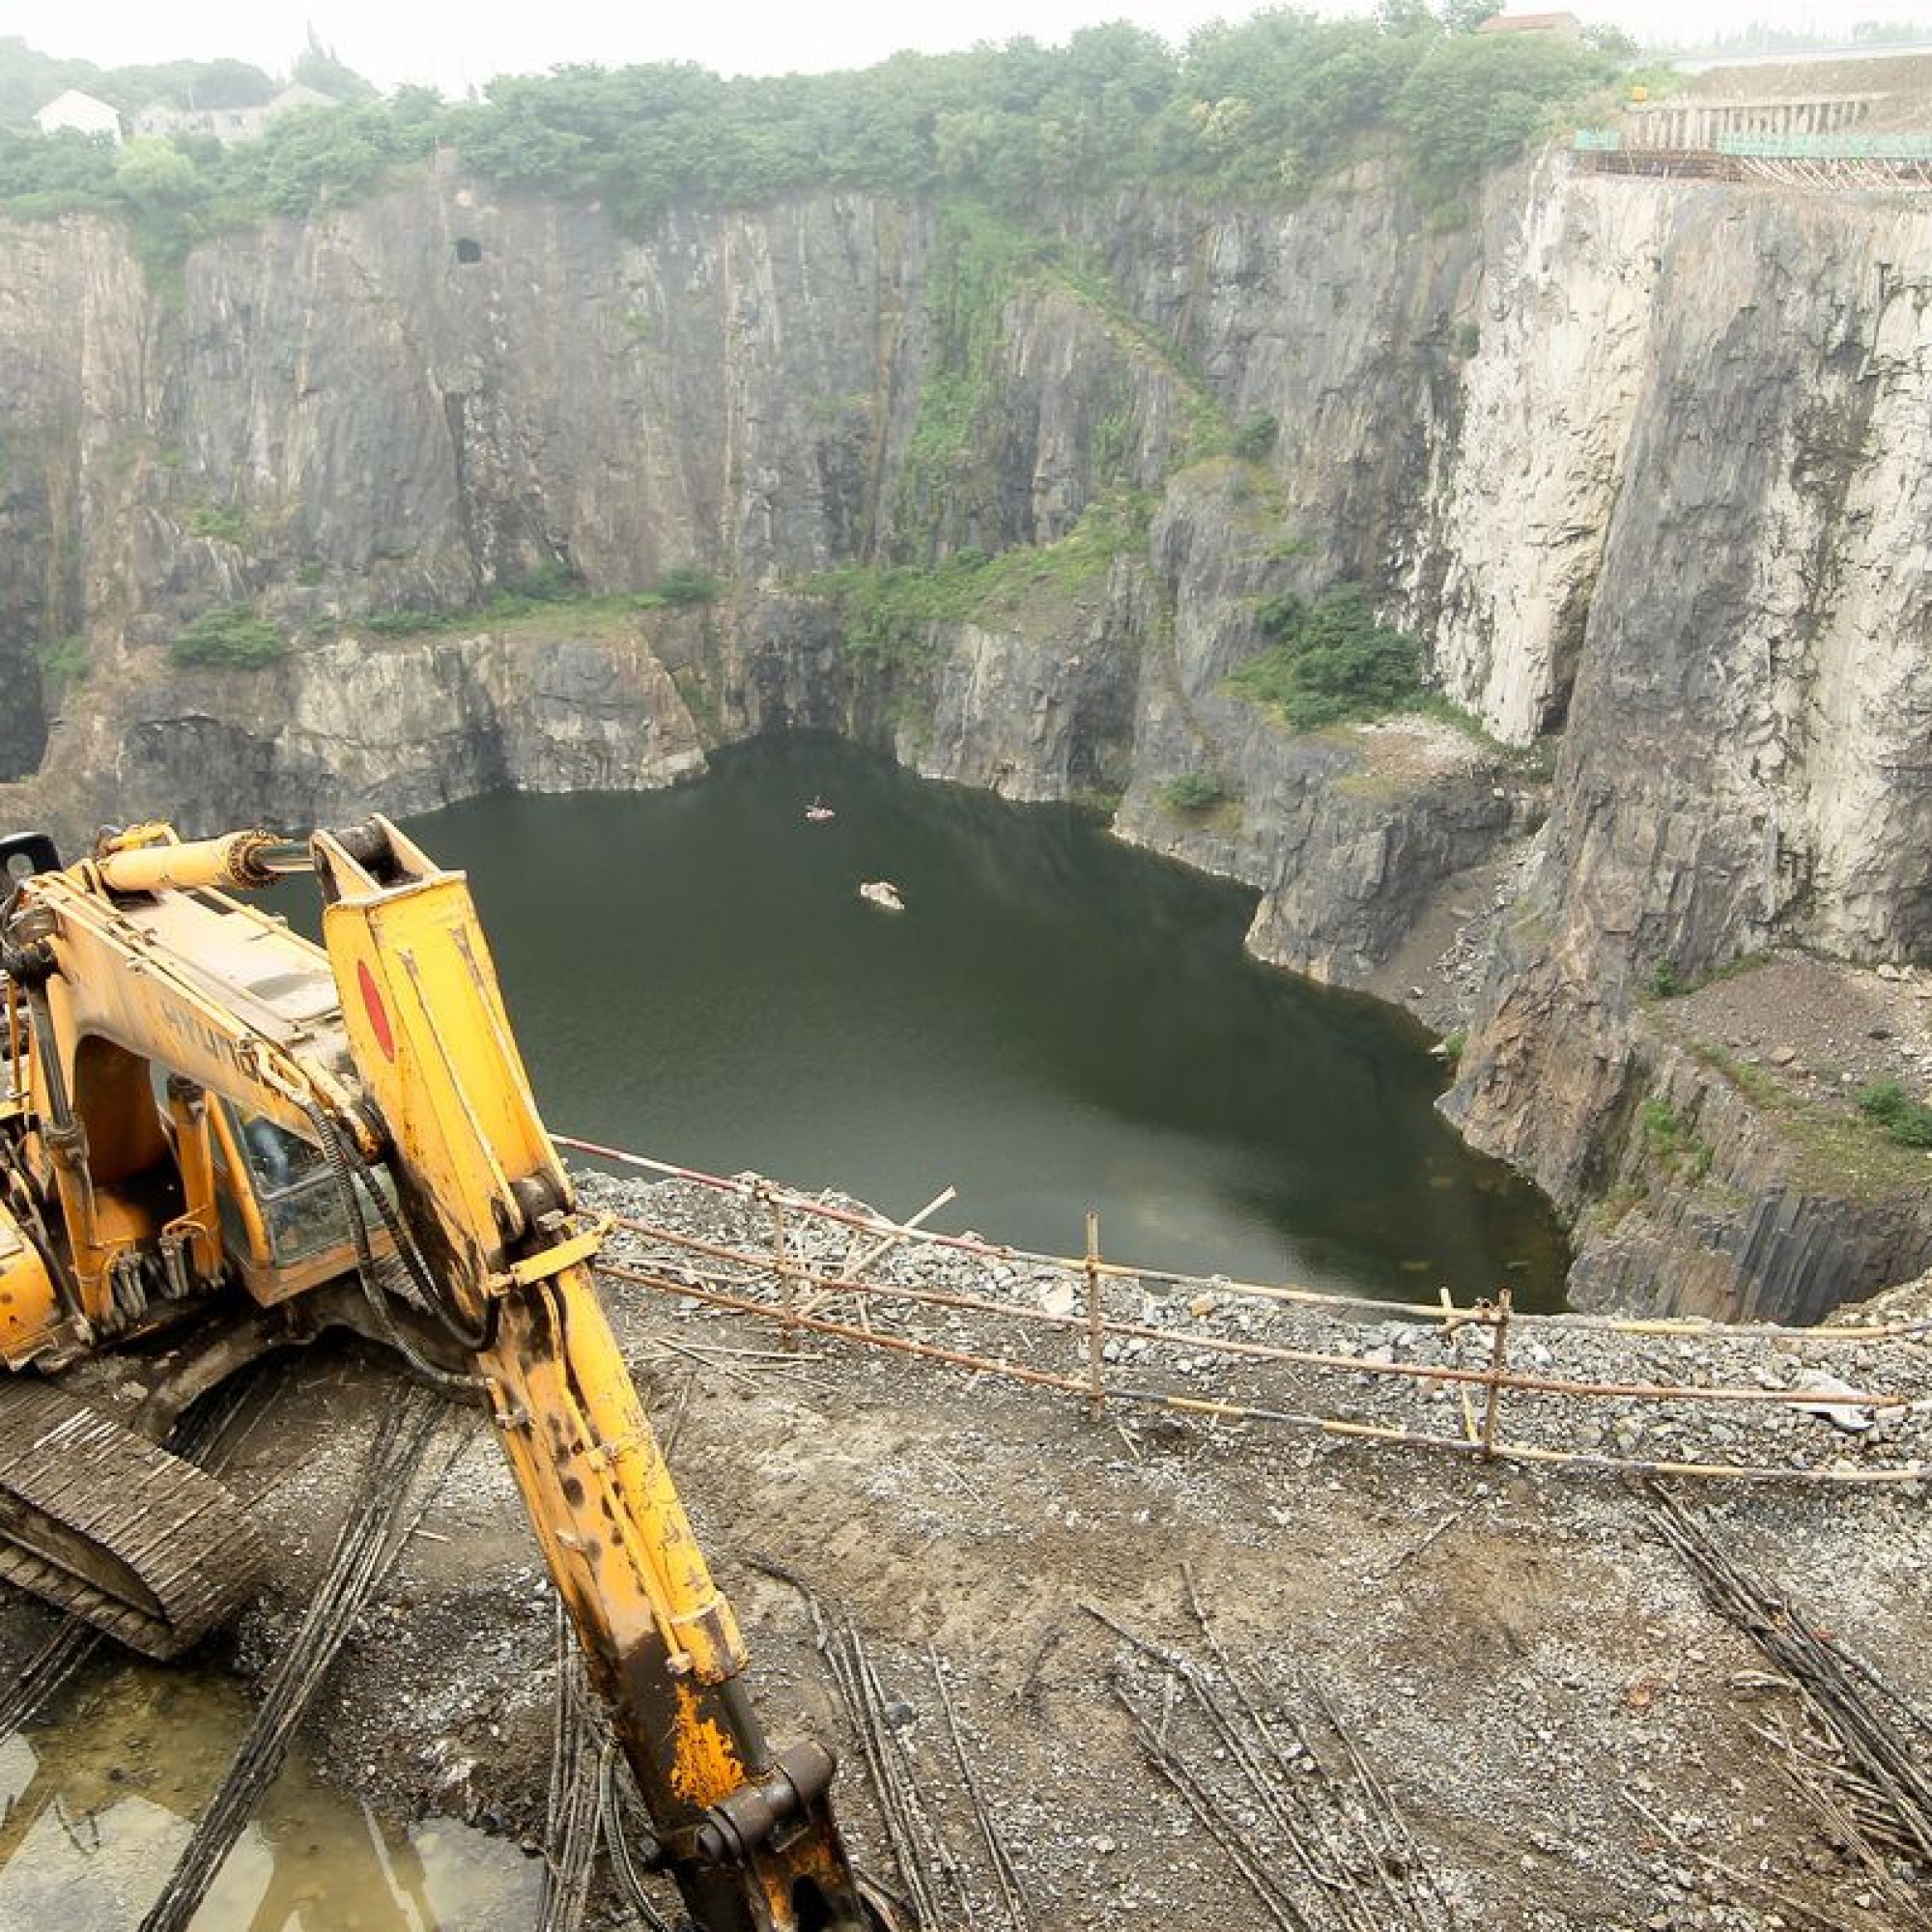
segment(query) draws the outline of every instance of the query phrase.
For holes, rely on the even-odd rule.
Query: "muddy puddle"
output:
[[[252,1706],[239,1687],[209,1672],[117,1662],[87,1667],[35,1722],[0,1743],[0,1931],[118,1932],[137,1925],[159,1894],[245,1730]],[[376,1816],[353,1800],[321,1784],[298,1750],[268,1793],[191,1924],[196,1932],[466,1932],[535,1922],[541,1867],[510,1845],[447,1820],[409,1826]]]

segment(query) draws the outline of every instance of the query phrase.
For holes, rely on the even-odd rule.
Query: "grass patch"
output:
[[[1658,1095],[1645,1101],[1641,1114],[1640,1128],[1646,1156],[1679,1180],[1694,1185],[1702,1181],[1710,1170],[1715,1155],[1711,1145],[1693,1133],[1669,1101]]]
[[[681,667],[670,673],[673,686],[696,725],[701,743],[708,748],[721,744],[724,736],[722,716],[717,702],[701,672],[693,667]]]
[[[1257,623],[1276,643],[1236,668],[1226,681],[1231,692],[1270,708],[1293,732],[1308,732],[1342,723],[1373,719],[1419,708],[1427,695],[1421,680],[1422,647],[1415,638],[1376,621],[1359,584],[1334,587],[1312,605],[1292,591],[1264,601],[1256,609]]]
[[[482,602],[451,611],[401,610],[371,612],[359,620],[362,629],[374,636],[393,639],[443,634],[484,625],[506,626],[533,618],[559,618],[586,629],[609,629],[614,620],[651,610],[702,608],[722,597],[725,587],[721,580],[686,566],[668,571],[646,591],[591,595],[567,567],[553,565],[505,584]]]
[[[722,596],[724,587],[721,580],[691,567],[679,567],[664,573],[650,589],[640,594],[636,601],[639,608],[694,608],[713,604]]]
[[[178,667],[259,669],[284,657],[290,644],[286,634],[241,605],[208,611],[172,639],[167,648],[170,661]]]
[[[254,535],[253,526],[246,513],[233,506],[211,503],[198,503],[184,510],[181,520],[182,527],[191,535],[227,544],[238,549],[246,550],[252,546]]]
[[[1899,1079],[1888,1077],[1864,1089],[1857,1098],[1860,1116],[1877,1125],[1890,1141],[1901,1147],[1924,1150],[1932,1147],[1932,1108],[1912,1098]]]
[[[1807,1192],[1868,1201],[1924,1188],[1928,1172],[1923,1151],[1895,1143],[1877,1122],[1858,1112],[1845,1112],[1801,1095],[1762,1067],[1749,1065],[1723,1050],[1702,1042],[1687,1042],[1687,1049],[1698,1063],[1723,1078],[1763,1116],[1775,1118],[1779,1131],[1795,1153],[1791,1180]]]
[[[42,642],[35,647],[34,656],[42,670],[57,690],[64,691],[84,683],[92,668],[90,652],[86,639],[77,633]]]
[[[1649,1198],[1648,1186],[1638,1183],[1627,1183],[1617,1186],[1586,1206],[1579,1219],[1579,1230],[1599,1238],[1606,1237]]]
[[[1658,958],[1642,975],[1639,981],[1639,995],[1652,1003],[1689,996],[1705,988],[1741,976],[1769,963],[1775,954],[1761,951],[1744,953],[1700,976],[1688,976],[1668,958]]]
[[[1222,779],[1214,772],[1197,770],[1176,776],[1160,784],[1158,795],[1163,805],[1173,811],[1185,816],[1200,817],[1226,802],[1230,795]]]
[[[1120,809],[1123,794],[1118,791],[1095,789],[1077,789],[1068,796],[1066,803],[1081,815],[1104,825],[1110,823]]]

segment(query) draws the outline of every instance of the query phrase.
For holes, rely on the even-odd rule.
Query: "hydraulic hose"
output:
[[[449,1373],[429,1362],[406,1337],[391,1314],[383,1266],[370,1242],[364,1203],[373,1199],[408,1279],[406,1298],[417,1300],[467,1352],[474,1353],[487,1344],[489,1330],[469,1331],[457,1322],[438,1292],[419,1248],[374,1179],[370,1165],[349,1145],[326,1111],[311,1101],[302,1102],[343,1204],[356,1249],[358,1282],[384,1339],[425,1378],[446,1389],[471,1394],[483,1385],[478,1377]]]

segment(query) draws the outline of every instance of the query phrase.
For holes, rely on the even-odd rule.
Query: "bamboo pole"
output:
[[[1090,1394],[1088,1404],[1090,1417],[1097,1420],[1103,1412],[1104,1403],[1103,1376],[1103,1335],[1104,1325],[1100,1292],[1098,1213],[1090,1208],[1085,1214],[1086,1254],[1085,1261]]]
[[[1482,1433],[1482,1455],[1485,1462],[1493,1461],[1495,1436],[1507,1364],[1508,1328],[1511,1311],[1511,1291],[1506,1287],[1499,1290],[1496,1303],[1497,1317],[1493,1330],[1491,1366]]]
[[[1540,1327],[1694,1340],[1803,1339],[1806,1345],[1840,1342],[1860,1345],[1932,1335],[1932,1318],[1893,1323],[1821,1325],[1799,1329],[1776,1323],[1730,1324],[1698,1318],[1624,1318],[1565,1312],[1531,1316],[1518,1312],[1516,1321],[1534,1321]],[[1439,1306],[1306,1289],[1291,1284],[1264,1284],[1205,1277],[1133,1264],[1101,1262],[1104,1276],[1214,1289],[1216,1294],[1274,1300],[1310,1308],[1356,1311],[1387,1320],[1404,1317],[1434,1321],[1441,1313]],[[902,1227],[875,1214],[841,1209],[762,1179],[728,1179],[561,1133],[552,1133],[554,1144],[603,1159],[746,1198],[761,1187],[782,1192],[796,1212],[880,1234],[901,1233]],[[1081,1265],[1079,1260],[988,1242],[979,1236],[946,1235],[920,1230],[915,1237],[923,1243],[991,1260],[1023,1262],[1068,1269]],[[652,1232],[646,1224],[617,1215],[619,1224],[640,1232]]]
[[[1104,1334],[1247,1360],[1267,1361],[1433,1384],[1441,1382],[1487,1387],[1495,1372],[1492,1367],[1471,1369],[1416,1363],[1373,1361],[1365,1357],[1248,1341],[1193,1330],[1183,1332],[1143,1323],[1105,1320]],[[1598,1383],[1557,1378],[1507,1375],[1500,1385],[1517,1392],[1667,1401],[1816,1406],[1822,1402],[1817,1390],[1687,1384]],[[1086,1315],[1059,1315],[1010,1302],[900,1284],[890,1287],[813,1272],[809,1278],[826,1293],[806,1304],[803,1313],[838,1293],[866,1297],[885,1295],[921,1305],[1065,1329],[1083,1324]],[[761,1257],[669,1231],[637,1224],[637,1231],[674,1246],[761,1272],[767,1268]],[[1904,1396],[1853,1391],[1830,1396],[1833,1406],[1906,1410],[1916,1406]],[[623,1277],[621,1264],[600,1263],[608,1271]],[[1096,1271],[1102,1278],[1111,1271],[1104,1262],[1095,1262]],[[1492,1313],[1481,1319],[1492,1325]]]
[[[1455,1385],[1463,1416],[1465,1435],[1470,1441],[1476,1440],[1479,1434],[1468,1384],[1459,1380]],[[1438,1294],[1445,1313],[1444,1334],[1452,1334],[1461,1323],[1449,1289],[1445,1286],[1438,1289]]]
[[[764,1188],[764,1194],[769,1203],[773,1223],[773,1269],[780,1286],[785,1311],[781,1322],[781,1346],[789,1351],[797,1347],[796,1307],[797,1297],[795,1277],[788,1267],[788,1236],[784,1219],[782,1203],[776,1192]]]
[[[1651,1461],[1549,1449],[1499,1440],[1492,1449],[1496,1460],[1613,1474],[1790,1483],[1835,1488],[1875,1488],[1926,1484],[1932,1473],[1917,1463],[1883,1469],[1810,1468],[1766,1465]],[[1135,1402],[1185,1416],[1266,1424],[1352,1440],[1469,1455],[1481,1454],[1481,1443],[1391,1425],[1363,1423],[1250,1404],[1174,1395],[1115,1383],[1102,1391],[1109,1400]],[[1058,1375],[899,1336],[872,1333],[816,1317],[800,1316],[800,1325],[813,1331],[958,1368],[972,1374],[999,1376],[1022,1383],[1084,1395],[1091,1393],[1089,1379]],[[600,1262],[600,1271],[676,1296],[771,1321],[776,1317],[771,1304]]]

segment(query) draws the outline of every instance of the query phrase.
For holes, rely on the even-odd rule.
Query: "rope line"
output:
[[[781,1203],[786,1210],[897,1240],[962,1253],[992,1261],[1084,1272],[1087,1260],[994,1243],[973,1235],[949,1235],[892,1221],[880,1214],[838,1208],[753,1174],[728,1178],[554,1132],[551,1137],[558,1147],[752,1201]],[[1515,1312],[1511,1322],[1653,1338],[1737,1339],[1803,1336],[1807,1341],[1869,1343],[1932,1335],[1932,1318],[1906,1322],[1810,1326],[1800,1331],[1778,1323],[1725,1323],[1700,1319],[1597,1316],[1571,1312],[1533,1314]],[[1292,1283],[1262,1283],[1102,1261],[1096,1264],[1103,1278],[1157,1283],[1277,1301],[1308,1308],[1369,1314],[1383,1320],[1405,1317],[1439,1324],[1445,1312],[1440,1302],[1406,1302],[1313,1289]],[[1496,1320],[1492,1305],[1480,1302],[1455,1312],[1458,1321],[1489,1325]]]
[[[775,1325],[787,1350],[806,1333],[1079,1399],[1098,1414],[1109,1404],[1213,1424],[1250,1425],[1473,1459],[1613,1475],[1863,1489],[1919,1485],[1932,1470],[1889,1437],[1932,1413],[1919,1350],[1855,1365],[1861,1382],[1792,1380],[1789,1351],[1919,1342],[1932,1321],[1808,1328],[1518,1313],[1503,1289],[1493,1303],[1394,1304],[1278,1284],[1249,1284],[1014,1250],[969,1236],[943,1235],[782,1188],[753,1174],[729,1179],[574,1139],[564,1146],[725,1194],[745,1206],[745,1230],[708,1237],[620,1213],[598,1268],[606,1280]],[[1769,1343],[1780,1379],[1760,1362],[1754,1382],[1717,1378],[1722,1365],[1693,1358],[1669,1378],[1595,1379],[1555,1367],[1548,1348],[1584,1334],[1740,1350]],[[1350,1354],[1332,1332],[1282,1341],[1256,1339],[1249,1317],[1268,1310],[1429,1321],[1450,1359],[1399,1359],[1395,1348]],[[1740,1439],[1717,1418],[1789,1415],[1801,1410],[1831,1422],[1891,1460],[1811,1462],[1796,1444],[1789,1462]],[[955,1285],[963,1259],[997,1265],[1003,1286],[1015,1266],[1052,1274],[1037,1306],[961,1287],[867,1273],[890,1251],[906,1273],[949,1258]],[[1340,1378],[1383,1393],[1460,1398],[1463,1434],[1433,1427],[1433,1418],[1363,1414],[1360,1401],[1318,1392]],[[1582,1432],[1584,1416],[1656,1410],[1653,1442]],[[1134,1320],[1118,1306],[1127,1285],[1174,1289],[1168,1325],[1151,1303]],[[1212,1367],[1254,1387],[1158,1386],[1168,1357],[1188,1377]],[[1710,1416],[1719,1453],[1688,1435],[1685,1416]],[[1504,1397],[1535,1414],[1532,1432],[1504,1427]],[[811,1223],[826,1229],[816,1260],[809,1253]],[[767,1243],[754,1232],[770,1216],[775,1234]],[[1103,1281],[1117,1307],[1100,1307]]]

